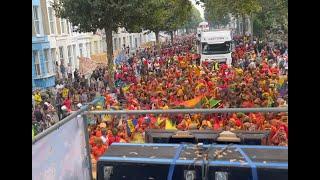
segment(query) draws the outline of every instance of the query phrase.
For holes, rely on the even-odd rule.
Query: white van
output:
[[[200,37],[201,37],[198,49],[201,56],[200,62],[201,64],[206,61],[210,63],[214,61],[214,60],[220,63],[225,63],[229,66],[231,66],[232,59],[231,56],[232,51],[234,47],[233,44],[232,39],[232,35],[230,30],[214,30],[216,31],[202,32]]]

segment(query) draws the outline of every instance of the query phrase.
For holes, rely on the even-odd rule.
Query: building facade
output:
[[[79,69],[79,58],[82,57],[90,58],[94,55],[100,55],[107,52],[107,46],[104,32],[99,30],[95,33],[82,33],[76,32],[76,28],[66,19],[56,17],[55,13],[51,5],[54,0],[32,0],[32,84],[33,88],[47,88],[55,86],[55,80],[61,78],[61,63],[65,67],[65,71],[67,71],[68,67],[71,67],[72,73],[75,69]],[[130,47],[130,53],[134,53],[139,47],[148,41],[148,37],[142,33],[127,33],[124,28],[119,28],[119,31],[113,33],[113,46],[114,54],[117,55],[117,52],[122,49],[124,44]]]
[[[145,32],[137,33],[129,33],[124,29],[126,28],[118,28],[118,32],[113,32],[113,48],[114,52],[119,52],[124,47],[122,46],[128,47],[129,45],[130,53],[133,53],[144,44],[149,41],[148,37],[149,36],[143,33]],[[103,37],[103,41],[105,41],[105,34]]]
[[[38,87],[43,88],[51,87],[55,85],[55,76],[53,62],[51,58],[50,45],[48,37],[48,29],[45,25],[44,27],[44,23],[47,17],[44,11],[45,1],[37,0],[32,0],[32,88]]]

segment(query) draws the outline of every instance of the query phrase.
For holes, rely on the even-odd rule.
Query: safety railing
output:
[[[86,111],[85,114],[104,114],[117,115],[126,114],[131,115],[150,114],[199,114],[197,113],[201,114],[222,113],[238,113],[236,112],[243,113],[255,113],[259,112],[263,113],[274,112],[288,112],[288,108],[286,107],[284,108],[229,108],[209,109],[181,109],[155,110],[118,110],[114,111],[112,110],[92,111]]]

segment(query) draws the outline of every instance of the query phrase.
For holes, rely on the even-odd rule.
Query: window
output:
[[[51,34],[55,34],[55,21],[53,9],[52,7],[48,7],[49,21],[50,26],[50,30]]]
[[[100,41],[101,46],[100,50],[101,54],[104,50],[105,52],[105,44],[103,40]]]
[[[126,39],[127,38],[123,37],[123,42],[124,46],[126,43]]]
[[[86,43],[87,57],[90,57],[91,52],[90,51],[90,47],[89,43]]]
[[[61,31],[63,35],[65,32],[65,26],[66,24],[65,19],[61,19]]]
[[[75,65],[77,68],[77,63],[78,65],[77,61],[78,62],[76,58],[77,58],[76,50],[76,46],[74,43],[73,48],[73,53]]]
[[[33,17],[34,23],[36,34],[40,34],[41,33],[40,30],[40,23],[39,10],[39,6],[33,6]]]
[[[65,63],[64,62],[64,56],[63,51],[63,47],[59,47],[60,61],[61,64]]]
[[[118,43],[118,49],[121,49],[121,38],[119,36]]]
[[[67,47],[68,59],[68,63],[71,67],[72,65],[72,57],[73,59],[72,54],[72,50],[70,45],[68,46]]]
[[[83,44],[81,43],[80,42],[79,47],[80,57],[83,57]]]
[[[117,48],[117,38],[114,38],[113,42],[114,40],[113,45],[113,49],[116,50]]]
[[[134,47],[132,45],[132,36],[130,36],[130,48]]]
[[[142,37],[140,33],[140,45],[142,42]]]
[[[105,39],[103,41],[102,39],[103,45],[103,51],[106,52],[107,52],[107,47],[108,49],[107,44],[107,43]]]
[[[98,41],[96,41],[94,42],[95,50],[96,55],[98,52]]]
[[[40,64],[39,53],[38,51],[33,51],[33,54],[35,62],[34,61],[35,68],[36,76],[40,76],[41,74]]]
[[[47,70],[47,74],[50,74],[52,72],[51,69],[52,71],[51,66],[51,59],[49,49],[44,49],[45,64],[46,70]]]
[[[135,39],[135,48],[139,47],[138,46],[138,42],[136,37]]]
[[[53,48],[51,50],[51,62],[54,63],[56,62],[56,50],[57,49]],[[54,68],[55,66],[50,67],[52,68],[52,73],[54,70]]]
[[[67,32],[65,33],[69,34],[70,32],[70,25],[69,21],[66,20],[67,28]]]
[[[230,44],[232,43],[228,42],[223,42],[225,43],[217,44],[212,44],[202,43],[202,54],[207,54],[205,55],[214,54],[225,54],[230,53],[231,49],[231,45]]]

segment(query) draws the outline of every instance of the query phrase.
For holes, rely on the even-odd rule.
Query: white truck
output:
[[[229,66],[231,66],[232,59],[231,56],[232,51],[234,47],[233,44],[232,39],[232,35],[231,30],[215,30],[213,31],[205,32],[201,32],[200,38],[200,42],[198,45],[198,52],[201,56],[200,62],[201,64],[206,61],[209,63],[216,61],[220,63],[225,63]]]
[[[209,31],[209,23],[207,22],[203,22],[199,23],[199,24],[197,28],[197,39],[200,40],[201,34],[201,32],[205,32]]]

